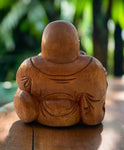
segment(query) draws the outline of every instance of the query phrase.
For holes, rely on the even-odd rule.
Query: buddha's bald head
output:
[[[70,23],[63,21],[55,21],[47,25],[43,33],[42,40],[42,57],[50,61],[57,63],[68,63],[74,61],[79,55],[79,41],[77,32],[74,26]]]

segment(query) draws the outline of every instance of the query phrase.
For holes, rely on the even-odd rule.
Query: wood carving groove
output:
[[[44,108],[42,101],[40,104],[41,104],[41,108],[40,106],[41,109],[40,110],[42,114],[46,119],[47,117],[47,115],[45,115],[44,111],[43,107]]]
[[[22,82],[24,86],[27,91],[31,91],[31,78],[28,76],[22,76],[21,78],[21,82]]]
[[[76,74],[81,72],[85,70],[91,63],[93,59],[93,58],[92,56],[86,66],[81,69],[78,71],[74,73],[66,75],[62,74],[64,75],[52,75],[44,72],[35,66],[32,60],[32,58],[30,58],[30,61],[33,67],[34,68],[41,73],[46,75],[49,76],[64,76],[62,77],[67,76],[71,76],[76,75]]]
[[[70,82],[68,82],[55,82],[58,84],[66,84]]]
[[[84,106],[85,114],[87,114],[92,111],[94,110],[93,102],[94,103],[100,102],[100,100],[95,100],[95,98],[91,95],[87,93],[82,93],[81,95],[83,103],[84,103]]]
[[[69,83],[77,78],[64,79],[63,78],[59,79],[49,78],[49,79],[54,81],[58,84],[65,84]]]
[[[73,96],[71,94],[63,92],[56,92],[54,93],[48,94],[42,97],[44,99],[46,99],[51,96],[56,95],[60,95],[61,98],[61,95],[68,97],[67,96],[70,98],[70,97],[73,98]]]
[[[55,81],[71,81],[76,79],[77,78],[65,79],[56,79],[48,78]]]
[[[41,111],[45,118],[46,116],[44,112],[44,111],[51,116],[56,117],[65,116],[75,112],[76,110],[77,105],[80,105],[80,102],[78,102],[82,100],[85,101],[82,103],[87,103],[87,107],[86,108],[84,104],[85,115],[86,114],[87,114],[93,110],[94,110],[94,107],[92,103],[95,103],[101,101],[99,100],[94,100],[94,97],[91,95],[87,93],[79,93],[79,94],[76,92],[75,91],[73,96],[67,93],[53,93],[47,95],[43,97],[43,99],[41,101]],[[54,112],[54,110],[52,110],[46,102],[47,101],[56,101],[54,102],[59,101],[59,103],[62,99],[63,101],[63,99],[67,101],[72,101],[73,103],[72,107],[70,108],[66,108],[66,110],[71,110],[67,113],[63,114],[63,115],[50,113],[50,111],[53,111]],[[60,97],[54,100],[55,99],[50,98],[51,96],[56,95],[56,94],[60,96]],[[61,94],[63,95],[63,94],[67,96],[69,97],[67,98],[65,98],[61,97]],[[82,98],[83,96],[83,99]]]
[[[104,101],[103,108],[103,112],[105,112],[105,103]]]
[[[41,46],[42,48],[42,55],[32,57],[23,62],[21,66],[17,72],[17,82],[19,86],[14,98],[15,109],[18,115],[23,121],[28,122],[36,121],[42,124],[49,126],[70,126],[78,123],[82,120],[83,123],[87,125],[96,125],[100,123],[104,117],[105,107],[105,98],[107,87],[106,72],[102,65],[98,60],[93,57],[87,56],[84,52],[80,52],[79,41],[78,33],[73,25],[65,21],[56,21],[49,24],[45,29],[43,33]],[[24,95],[20,93],[26,93]]]
[[[67,116],[74,113],[76,111],[77,107],[77,105],[73,104],[73,107],[69,109],[71,110],[67,113],[66,111],[64,114],[54,114],[51,112],[50,111],[51,107],[50,109],[47,104],[42,102],[41,103],[41,107],[42,105],[41,110],[41,111],[45,118],[46,116],[44,112],[44,111],[48,114],[53,117],[62,117]]]

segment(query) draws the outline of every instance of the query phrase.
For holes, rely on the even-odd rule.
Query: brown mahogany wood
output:
[[[62,21],[56,21],[51,23],[45,28],[42,39],[42,54],[27,59],[22,63],[17,72],[16,81],[17,79],[18,88],[14,98],[14,103],[16,112],[21,120],[25,122],[29,122],[36,121],[44,125],[51,126],[70,126],[82,122],[87,125],[95,125],[99,124],[103,120],[105,112],[105,99],[107,87],[106,74],[105,70],[100,62],[96,58],[89,56],[85,55],[85,53],[79,51],[79,41],[77,32],[74,26],[68,22]]]
[[[115,78],[117,79],[109,79],[109,86],[107,94],[106,103],[106,114],[104,119],[102,123],[96,126],[86,126],[82,124],[83,123],[74,126],[68,127],[61,127],[57,128],[53,127],[47,127],[37,123],[32,123],[26,124],[21,121],[20,120],[16,114],[13,107],[13,104],[9,104],[0,108],[0,150],[124,150],[124,116],[123,118],[124,110],[124,81],[123,79],[119,79]]]

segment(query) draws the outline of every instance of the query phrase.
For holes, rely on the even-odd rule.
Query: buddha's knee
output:
[[[93,111],[88,113],[82,112],[81,116],[83,124],[90,125],[96,125],[101,123],[104,117],[104,112],[103,111],[99,112],[96,112],[92,110]]]
[[[37,105],[33,98],[28,92],[24,91],[23,91],[18,88],[14,97],[14,102],[15,110],[21,120],[25,122],[31,122],[37,119],[38,114]]]
[[[84,96],[81,101],[80,104],[81,109],[79,110],[81,110],[81,114],[82,122],[87,125],[96,125],[101,123],[104,117],[105,111],[105,104],[104,100],[96,100],[92,97],[88,95],[84,95]]]

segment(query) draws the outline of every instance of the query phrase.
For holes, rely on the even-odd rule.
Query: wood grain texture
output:
[[[103,127],[102,125],[91,127],[86,127],[81,124],[79,125],[70,127],[60,128],[52,128],[39,125],[36,126],[35,124],[34,129],[34,150],[81,150],[79,149],[88,150],[96,150],[99,146],[101,142],[101,134]]]
[[[49,24],[48,24],[44,31],[42,39],[42,55],[35,56],[27,59],[22,63],[17,72],[16,81],[17,79],[18,89],[14,98],[14,103],[16,112],[21,120],[24,122],[29,122],[36,121],[44,125],[56,127],[71,126],[80,122],[80,121],[87,125],[95,125],[99,124],[103,120],[105,112],[105,99],[107,87],[106,74],[104,67],[102,65],[96,58],[88,56],[83,52],[80,52],[79,47],[79,41],[77,32],[74,26],[70,23],[63,21],[55,21]]]
[[[114,78],[116,79],[109,79],[109,86],[106,101],[106,114],[104,120],[101,125],[93,126],[85,126],[81,123],[74,126],[61,128],[63,127],[54,128],[56,127],[47,127],[40,124],[36,123],[25,124],[20,121],[15,112],[15,111],[8,106],[6,106],[6,113],[0,112],[0,150],[123,150],[124,148],[124,143],[123,145],[124,137],[124,116],[123,118],[124,110],[124,80],[122,79]],[[11,108],[13,108],[12,104],[11,103]]]
[[[1,111],[0,114],[0,150],[32,150],[32,127],[21,122],[15,112],[14,109],[13,102],[2,107],[4,111]]]
[[[25,124],[20,121],[17,121],[13,123],[9,131],[9,135],[7,136],[5,146],[4,145],[5,149],[6,150],[18,150],[16,149],[21,150],[32,150],[32,128],[28,125]]]
[[[124,148],[124,143],[123,145],[124,137],[124,116],[123,118],[124,110],[124,79],[115,78],[113,79],[109,79],[109,87],[106,100],[106,114],[104,120],[101,125],[93,126],[85,126],[81,124],[75,126],[63,128],[51,128],[39,125],[34,126],[34,149],[37,150],[123,150]]]

